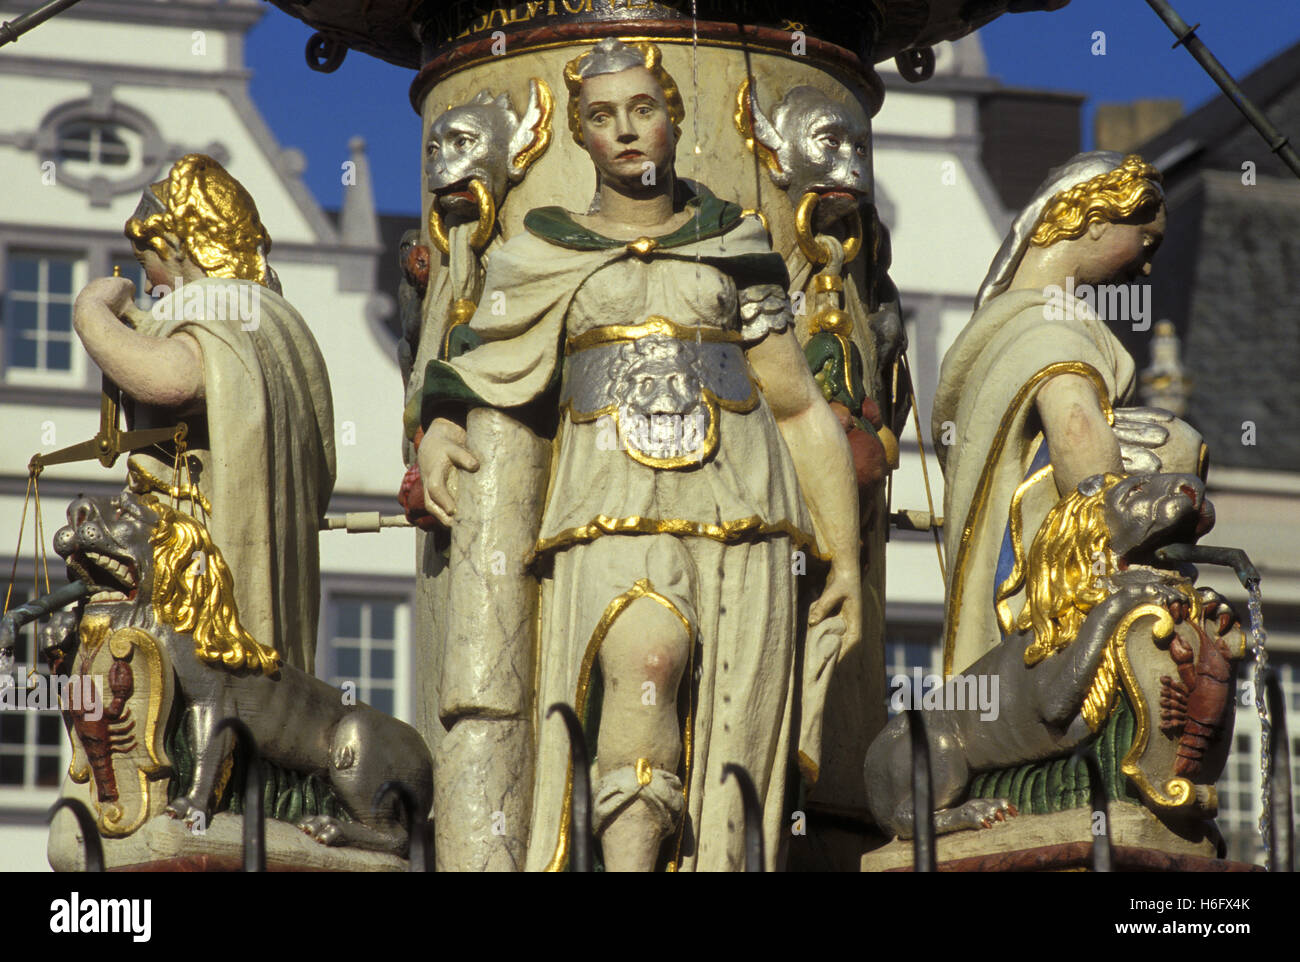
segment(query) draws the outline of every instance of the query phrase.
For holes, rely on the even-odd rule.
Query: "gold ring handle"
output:
[[[813,265],[818,266],[828,263],[830,259],[830,252],[825,244],[816,240],[812,231],[812,219],[813,213],[820,199],[820,195],[813,190],[804,194],[795,212],[795,237],[800,250]],[[857,256],[862,247],[863,227],[860,212],[855,208],[849,221],[849,235],[843,243],[844,263],[848,264]]]
[[[470,192],[474,195],[478,211],[478,220],[470,240],[470,245],[476,252],[480,252],[486,247],[495,223],[496,211],[495,203],[488,189],[477,177],[469,182]],[[437,208],[437,200],[436,195],[431,201],[427,221],[428,234],[433,245],[444,255],[448,255],[450,251],[448,235]]]

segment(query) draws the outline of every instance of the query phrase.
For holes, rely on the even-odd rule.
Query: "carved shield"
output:
[[[1235,706],[1236,663],[1246,654],[1246,635],[1235,622],[1223,634],[1191,584],[1182,585],[1188,604],[1165,607],[1155,604],[1139,605],[1123,619],[1110,643],[1120,682],[1134,709],[1137,730],[1120,766],[1151,807],[1162,813],[1212,818],[1218,810],[1215,783],[1225,764],[1231,745]]]
[[[74,750],[68,775],[72,782],[84,787],[84,800],[96,817],[98,829],[106,838],[129,836],[165,808],[172,767],[164,748],[165,727],[175,694],[175,681],[170,661],[162,645],[149,632],[133,627],[111,630],[105,621],[89,618],[82,622],[75,671],[81,690],[79,698],[69,698],[62,715]],[[81,794],[69,786],[69,794]]]

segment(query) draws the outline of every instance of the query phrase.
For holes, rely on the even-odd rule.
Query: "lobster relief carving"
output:
[[[1173,604],[1169,609],[1175,623],[1189,625],[1199,641],[1198,652],[1180,632],[1175,634],[1168,651],[1177,671],[1177,680],[1168,675],[1161,676],[1160,731],[1168,737],[1178,739],[1174,774],[1194,780],[1201,775],[1203,758],[1209,745],[1220,737],[1230,722],[1233,705],[1233,656],[1224,638],[1238,621],[1231,609],[1214,596],[1207,599],[1203,619],[1194,618],[1189,603]],[[1213,638],[1205,630],[1202,623],[1212,623],[1218,630]]]

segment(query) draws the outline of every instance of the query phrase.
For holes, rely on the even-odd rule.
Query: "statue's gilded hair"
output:
[[[185,155],[173,165],[166,180],[149,187],[162,210],[143,217],[132,217],[125,225],[124,234],[140,249],[151,249],[163,258],[170,244],[165,235],[174,235],[179,241],[178,255],[187,257],[211,277],[249,280],[270,286],[267,257],[271,246],[271,237],[261,222],[255,203],[245,188],[211,157],[198,153]]]
[[[675,80],[662,65],[661,52],[655,44],[648,42],[625,42],[607,37],[586,53],[569,61],[564,67],[564,79],[568,93],[567,112],[569,129],[576,143],[585,146],[581,128],[579,104],[582,84],[587,77],[643,66],[653,75],[663,90],[666,104],[673,127],[675,141],[680,139],[681,125],[685,116],[684,104]]]
[[[1122,222],[1137,215],[1155,211],[1164,201],[1160,171],[1133,153],[1125,157],[1118,167],[1056,193],[1047,204],[1030,239],[1035,246],[1046,247],[1060,240],[1071,240],[1082,236],[1091,224],[1099,222]]]
[[[197,657],[202,661],[232,670],[247,669],[273,675],[281,665],[278,653],[253,639],[239,621],[231,572],[204,525],[151,497],[143,500],[159,518],[149,539],[153,554],[153,580],[152,602],[157,618],[178,632],[193,634]]]
[[[1114,561],[1110,546],[1110,534],[1105,520],[1103,502],[1106,492],[1121,480],[1120,475],[1106,474],[1100,488],[1088,496],[1076,490],[1060,500],[1048,513],[1030,545],[1026,568],[1026,602],[1013,627],[1022,631],[1033,628],[1034,638],[1025,651],[1026,664],[1032,665],[1071,643],[1076,636],[1088,611],[1105,596],[1104,588],[1098,584],[1101,577],[1114,572]]]

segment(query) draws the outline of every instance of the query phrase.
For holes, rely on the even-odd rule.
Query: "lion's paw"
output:
[[[308,817],[298,822],[297,827],[320,844],[327,845],[336,845],[343,844],[344,840],[342,822],[333,816],[322,815]]]
[[[1224,596],[1210,588],[1202,587],[1197,589],[1203,605],[1203,617],[1206,627],[1214,626],[1218,636],[1222,637],[1235,629],[1239,629],[1241,624],[1239,616]]]
[[[941,833],[962,829],[992,828],[994,823],[1004,821],[1019,814],[1017,808],[1004,798],[978,798],[969,800],[961,805],[938,812],[935,816],[936,833]]]
[[[174,819],[181,819],[188,827],[192,827],[205,817],[204,811],[190,799],[184,796],[180,796],[169,803],[165,810],[166,815]]]
[[[74,613],[66,610],[61,610],[51,614],[48,621],[38,628],[38,638],[42,652],[48,657],[52,653],[63,650],[69,637],[76,630],[78,618]]]

